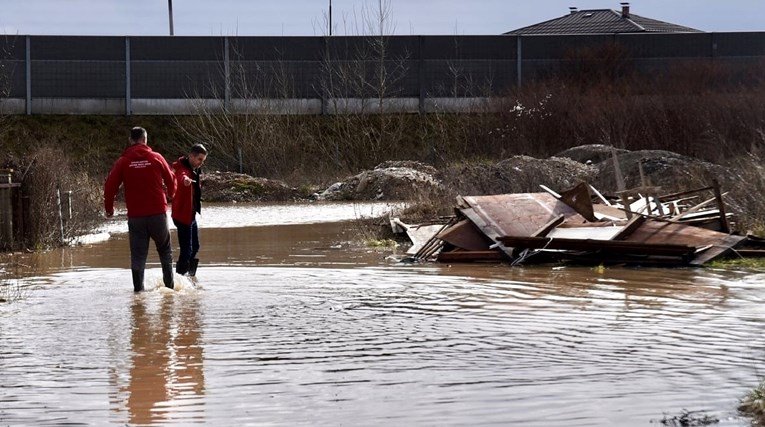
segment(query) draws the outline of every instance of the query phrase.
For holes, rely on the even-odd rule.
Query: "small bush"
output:
[[[763,381],[755,388],[750,391],[741,401],[738,407],[739,412],[747,416],[752,418],[752,425],[757,426],[765,426],[765,381]]]
[[[102,205],[102,186],[81,169],[65,152],[51,144],[37,146],[21,159],[15,177],[22,184],[21,188],[22,196],[29,199],[28,210],[25,214],[23,245],[28,248],[42,249],[68,244],[73,238],[88,232],[101,217]],[[69,214],[69,194],[71,194],[71,218]]]

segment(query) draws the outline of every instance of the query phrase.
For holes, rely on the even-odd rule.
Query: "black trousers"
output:
[[[173,259],[172,248],[166,213],[154,216],[130,218],[128,220],[129,237],[131,258],[131,269],[135,271],[143,271],[147,260],[150,240],[154,241],[163,269],[167,266],[171,268]]]

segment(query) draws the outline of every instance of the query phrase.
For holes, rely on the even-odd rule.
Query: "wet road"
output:
[[[298,208],[303,218],[288,225],[269,225],[262,205],[211,209],[203,221],[201,263],[196,283],[177,276],[178,291],[163,290],[156,255],[151,253],[147,280],[152,291],[133,295],[125,236],[117,233],[109,240],[24,258],[38,273],[18,281],[27,289],[25,299],[0,306],[0,425],[259,425],[300,426],[375,425],[440,426],[489,425],[555,426],[647,426],[687,409],[718,417],[722,426],[748,426],[734,411],[739,398],[757,384],[765,353],[764,273],[684,269],[595,269],[579,267],[511,267],[495,265],[406,265],[390,260],[391,251],[367,250],[354,242],[355,222],[299,223],[353,218],[360,207],[333,206],[331,215],[318,206]]]

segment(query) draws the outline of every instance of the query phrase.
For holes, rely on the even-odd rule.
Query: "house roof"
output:
[[[627,12],[625,17],[622,12],[609,9],[594,9],[590,10],[572,10],[568,15],[511,31],[503,34],[541,35],[560,34],[603,34],[657,32],[666,33],[695,33],[703,31],[692,28],[644,17]]]

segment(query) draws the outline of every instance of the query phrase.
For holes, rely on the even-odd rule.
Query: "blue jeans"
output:
[[[189,261],[195,258],[200,248],[197,223],[194,219],[190,225],[181,223],[173,219],[173,222],[177,229],[178,240],[180,248],[180,252],[178,260],[178,264],[184,265],[188,265]]]

